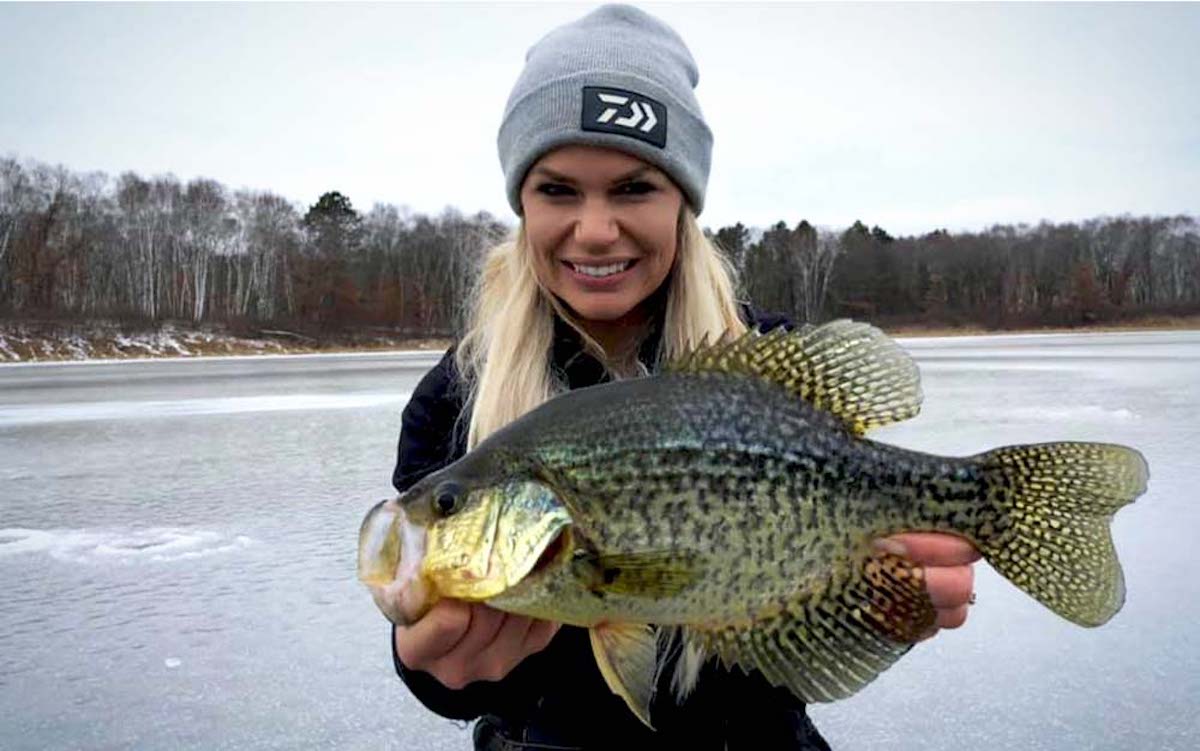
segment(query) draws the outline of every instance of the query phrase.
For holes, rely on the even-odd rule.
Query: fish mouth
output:
[[[360,529],[357,568],[358,579],[368,587],[377,606],[389,620],[398,625],[410,625],[424,615],[436,601],[436,596],[421,574],[420,566],[425,556],[427,530],[409,522],[397,497],[377,503],[366,515]]]
[[[382,586],[391,582],[395,577],[395,572],[400,556],[400,541],[395,531],[403,513],[395,499],[381,501],[373,506],[366,515],[360,527],[357,563],[357,575],[359,580],[369,586]]]

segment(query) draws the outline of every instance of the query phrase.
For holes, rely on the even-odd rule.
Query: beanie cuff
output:
[[[711,163],[712,134],[701,115],[684,104],[666,88],[644,77],[612,70],[579,71],[545,82],[509,105],[497,137],[509,205],[521,216],[520,190],[527,172],[547,152],[564,145],[577,144],[611,148],[628,153],[661,169],[679,186],[694,212],[699,215],[703,209],[705,191]],[[631,135],[583,129],[584,87],[616,88],[641,94],[666,108],[666,139],[663,148]]]

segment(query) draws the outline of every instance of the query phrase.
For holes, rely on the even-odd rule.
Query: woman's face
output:
[[[522,186],[521,197],[527,239],[536,255],[535,266],[543,284],[585,322],[606,323],[640,322],[647,314],[641,304],[661,286],[671,270],[676,255],[677,227],[683,200],[682,193],[666,175],[653,166],[623,152],[603,148],[572,145],[548,153],[532,166]]]

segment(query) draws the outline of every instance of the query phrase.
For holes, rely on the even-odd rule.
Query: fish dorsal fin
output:
[[[653,729],[649,716],[650,705],[658,673],[657,659],[658,636],[652,626],[642,624],[612,623],[592,627],[588,632],[597,664],[609,688],[624,700],[627,705],[642,722]]]
[[[925,588],[922,570],[907,559],[880,552],[861,561],[855,575],[840,582],[831,582],[822,591],[806,592],[768,612],[759,613],[745,622],[683,627],[685,645],[702,655],[717,654],[726,666],[736,664],[746,670],[757,669],[773,685],[784,686],[805,702],[827,702],[852,696],[886,670],[934,626],[936,614]],[[673,684],[677,693],[684,693],[695,680],[697,658],[680,662]]]
[[[704,345],[667,366],[667,371],[690,373],[715,372],[754,376],[778,385],[817,408],[835,415],[855,434],[862,435],[869,429],[911,418],[919,412],[922,396],[918,371],[911,357],[883,332],[868,324],[843,319],[815,327],[807,326],[790,332],[780,328],[764,335],[752,330],[739,338]]]

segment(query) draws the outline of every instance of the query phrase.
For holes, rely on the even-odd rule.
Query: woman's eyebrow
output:
[[[627,182],[644,176],[652,171],[651,167],[643,165],[643,166],[637,168],[628,173],[613,180],[613,184],[617,184]]]
[[[572,178],[554,171],[549,168],[543,166],[539,166],[533,170],[533,174],[538,174],[543,175],[555,181],[560,182],[574,184],[576,181]]]

